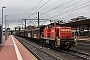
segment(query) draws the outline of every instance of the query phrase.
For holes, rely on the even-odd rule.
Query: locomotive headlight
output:
[[[74,41],[78,40],[77,39],[76,35],[74,38]]]
[[[76,46],[77,44],[77,38],[76,37],[74,38],[75,44]]]
[[[58,40],[60,40],[59,38]]]
[[[60,39],[57,39],[57,45],[60,46]]]
[[[75,38],[74,40],[76,41],[78,39]]]

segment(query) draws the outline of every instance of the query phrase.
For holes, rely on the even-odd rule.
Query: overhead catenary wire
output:
[[[54,12],[50,13],[51,14],[58,12],[61,10],[63,11],[64,10],[68,8],[69,6],[69,8],[77,4],[78,4],[84,0],[79,0],[81,1],[75,2],[75,3],[65,7],[66,8],[63,8],[58,11],[58,10]],[[42,16],[46,16],[44,13]]]
[[[40,11],[40,12],[43,11],[43,10],[48,8],[53,5],[59,1],[61,0],[59,0],[55,2],[46,7],[41,10]],[[63,2],[64,2],[64,1],[63,0]]]
[[[46,12],[41,15],[43,15],[52,11],[60,7],[72,2],[73,1],[75,0],[71,0],[59,6],[57,6]]]
[[[37,9],[37,11],[36,11],[32,14],[29,16],[27,17],[30,17],[35,14],[35,13],[47,4],[50,0],[49,0],[45,2],[41,7]]]
[[[60,0],[57,1],[55,2],[46,7],[41,10],[40,11],[40,12],[48,8],[53,5],[56,5],[54,4],[58,2],[58,1],[62,1]],[[42,16],[40,17],[45,16],[46,16],[46,14],[41,13],[40,15]],[[65,0],[60,3],[59,4],[59,5],[64,3],[66,0]],[[49,17],[49,13],[47,16]],[[58,6],[57,4],[56,6]]]
[[[45,6],[50,0],[49,0],[43,4],[38,10]]]
[[[42,1],[42,0],[39,1],[39,2],[32,10],[28,15],[32,13],[36,8]],[[25,16],[25,18],[26,18],[26,17]],[[27,18],[28,18],[28,17],[27,16]]]
[[[49,19],[52,18],[62,15],[66,13],[68,13],[75,10],[80,9],[80,8],[77,7],[80,7],[88,3],[90,3],[90,1],[89,1],[87,2],[86,2],[80,5],[70,9],[66,11],[61,14],[58,14],[54,16],[49,18]],[[76,8],[77,8],[77,9],[76,9]]]
[[[47,21],[45,21],[40,25],[42,25]]]
[[[63,14],[61,14],[59,16],[62,16],[68,13],[71,13],[71,12],[81,9],[81,8],[84,8],[90,6],[90,4],[78,8],[73,10],[72,10],[66,13],[65,11]],[[59,18],[53,20],[56,20],[59,19]],[[64,13],[65,13],[65,14]]]
[[[33,26],[38,26],[32,22],[30,20],[29,24],[31,22],[33,24],[35,25]]]
[[[76,9],[69,12],[67,13],[71,13],[72,12],[80,9],[83,8],[90,6],[90,4],[86,5],[82,7]],[[59,16],[65,15],[66,14],[63,14]],[[55,18],[54,20],[56,20]],[[58,19],[58,18],[57,17],[57,19]]]
[[[86,8],[82,6],[86,6],[87,7],[88,5],[86,6],[86,4],[80,6],[80,4],[79,3],[82,2],[83,0],[80,0],[80,1],[74,3],[75,4],[67,5],[67,4],[65,4],[65,7],[62,7],[62,6],[64,6],[64,5],[61,6],[61,4],[59,5],[59,6],[56,6],[53,8],[58,9],[60,5],[62,8],[60,8],[61,10],[60,11],[63,11],[58,14],[58,13],[56,15],[53,15],[54,14],[50,15],[51,14],[51,11],[45,14],[42,14],[42,15],[40,14],[41,16],[46,16],[47,15],[47,16],[50,15],[48,18],[50,19],[56,19],[54,17],[56,17],[58,19],[57,17],[60,16],[59,19],[62,16],[69,13],[81,9],[81,7]],[[45,5],[44,4],[38,8],[37,10],[39,9],[41,12],[42,10],[40,10],[42,7],[45,7],[45,6],[47,3]],[[52,13],[59,12],[57,10],[55,12],[52,12]],[[73,5],[75,5],[74,7],[72,8]],[[36,10],[35,13],[33,15],[36,14]],[[58,7],[58,8],[55,8],[55,7]],[[68,9],[68,6],[70,9]],[[52,5],[51,3],[50,5]],[[76,3],[77,5],[75,5]],[[78,7],[77,5],[79,5]],[[48,8],[48,6],[46,8]],[[63,10],[65,10],[64,12]],[[48,13],[50,13],[49,15]],[[59,0],[58,0],[59,1]],[[64,3],[63,3],[64,4]],[[67,6],[66,6],[67,5]],[[76,6],[76,7],[75,7]],[[71,7],[71,8],[70,7]],[[50,9],[51,10],[51,9]],[[66,10],[65,9],[66,9]],[[49,10],[48,10],[49,11]],[[30,17],[30,16],[29,17]]]

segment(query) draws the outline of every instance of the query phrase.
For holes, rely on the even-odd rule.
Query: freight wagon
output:
[[[30,30],[26,30],[21,32],[21,30],[18,35],[29,38],[31,38],[40,42],[45,43],[43,44],[48,44],[52,46],[57,47],[69,48],[75,45],[76,45],[77,41],[75,40],[77,40],[75,36],[73,39],[72,34],[72,28],[71,27],[61,26],[59,25],[61,24],[59,24],[55,22],[56,23],[51,23],[51,24],[38,27],[34,28]]]

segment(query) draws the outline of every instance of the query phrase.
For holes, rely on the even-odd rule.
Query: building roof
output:
[[[73,22],[69,22],[69,23],[62,24],[62,26],[66,26],[75,27],[76,25],[76,27],[80,25],[88,25],[86,26],[90,27],[90,19],[84,19],[86,20],[81,20]]]

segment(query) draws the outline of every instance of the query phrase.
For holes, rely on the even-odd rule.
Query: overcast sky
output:
[[[5,15],[9,15],[7,17],[8,22],[7,20],[7,26],[8,26],[12,29],[15,27],[20,25],[21,27],[20,23],[21,24],[19,21],[23,22],[23,23],[25,22],[21,20],[24,18],[33,19],[37,19],[37,12],[40,12],[40,19],[50,19],[47,21],[45,22],[46,21],[42,21],[41,20],[40,25],[50,23],[50,22],[49,20],[54,20],[56,21],[57,20],[70,21],[70,19],[80,16],[84,16],[88,18],[90,18],[90,0],[0,0],[0,5],[1,9],[0,10],[0,14],[2,11],[2,7],[5,6],[7,7],[4,9],[4,18],[5,20]],[[30,25],[35,25],[33,24],[37,25],[37,23],[38,22],[32,21],[34,23],[32,23],[29,21],[27,21],[27,26]],[[2,15],[1,13],[0,17],[1,21],[0,19],[0,23],[1,25],[2,17],[1,19]],[[5,24],[4,25],[5,27]]]

